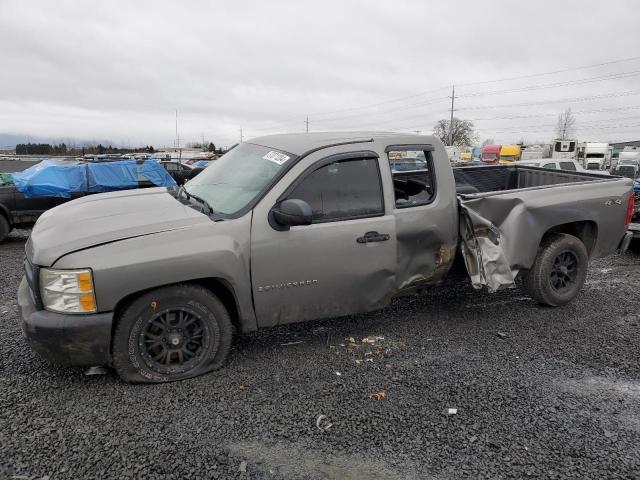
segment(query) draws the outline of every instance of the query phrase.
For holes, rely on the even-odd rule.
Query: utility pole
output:
[[[175,113],[175,131],[176,139],[175,141],[176,147],[178,151],[178,162],[180,165],[181,161],[180,139],[180,137],[179,139],[178,128],[178,111],[176,108]]]
[[[449,132],[449,138],[448,145],[451,146],[453,145],[453,128],[454,110],[455,90],[455,86],[452,86],[451,105],[450,119]]]
[[[240,143],[244,142],[243,141],[243,131],[241,126],[240,128]]]
[[[176,148],[179,148],[179,144],[178,125],[178,111],[176,108],[175,113],[175,137],[174,144]]]
[[[309,133],[309,118],[307,115],[306,120],[306,133]]]

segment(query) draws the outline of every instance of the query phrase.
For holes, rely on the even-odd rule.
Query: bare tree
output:
[[[482,146],[488,145],[492,145],[496,143],[495,142],[493,138],[487,138],[482,142]]]
[[[455,117],[453,119],[453,127],[451,132],[452,136],[452,144],[455,146],[470,146],[477,140],[477,136],[474,130],[474,125],[472,121],[468,120],[462,120]],[[443,119],[438,121],[434,127],[433,134],[441,140],[446,145],[448,146],[450,130],[450,120]]]
[[[558,116],[558,121],[556,129],[556,138],[561,140],[573,138],[575,134],[575,117],[572,112],[570,107],[565,110],[565,111]]]

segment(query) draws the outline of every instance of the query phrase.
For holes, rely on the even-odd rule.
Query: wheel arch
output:
[[[561,233],[572,235],[580,239],[585,246],[588,256],[591,257],[595,250],[598,234],[598,228],[596,222],[589,220],[584,220],[582,221],[578,221],[566,223],[554,226],[548,229],[542,236],[539,243],[540,245],[550,236],[554,234]]]
[[[133,292],[125,297],[118,301],[114,309],[113,323],[111,329],[111,338],[113,339],[114,332],[119,319],[128,305],[140,296],[148,292],[156,289],[178,285],[198,285],[205,288],[217,296],[226,308],[231,320],[233,327],[239,332],[245,332],[255,330],[248,322],[243,322],[241,315],[237,297],[232,285],[224,279],[215,277],[191,280],[186,282],[179,282],[163,285],[159,285],[149,288]]]

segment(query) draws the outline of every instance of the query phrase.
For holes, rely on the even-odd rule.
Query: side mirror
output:
[[[310,205],[306,201],[298,199],[288,199],[281,202],[279,206],[274,207],[271,211],[274,219],[278,225],[285,227],[305,225],[310,225],[313,219],[312,210]]]

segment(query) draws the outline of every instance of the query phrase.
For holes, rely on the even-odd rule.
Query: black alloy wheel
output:
[[[208,326],[196,312],[188,308],[180,307],[159,312],[148,319],[139,336],[139,349],[148,366],[159,373],[175,373],[181,371],[187,371],[200,361],[204,352],[208,349],[209,343],[212,339]]]
[[[570,251],[566,251],[559,254],[554,260],[550,273],[550,279],[551,285],[556,291],[561,292],[573,287],[577,279],[578,269],[578,259],[574,253]]]
[[[543,238],[532,266],[524,275],[523,284],[525,290],[531,298],[544,305],[556,307],[568,303],[578,295],[585,281],[588,267],[588,253],[584,243],[578,238],[570,234],[558,233],[549,234]]]
[[[112,365],[123,380],[132,383],[152,383],[169,382],[194,377],[221,368],[230,350],[233,330],[228,310],[214,293],[201,285],[193,284],[178,284],[147,291],[129,302],[115,319],[116,323],[112,340]]]

